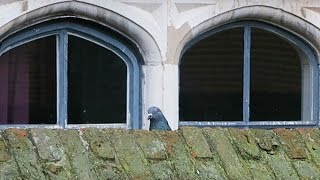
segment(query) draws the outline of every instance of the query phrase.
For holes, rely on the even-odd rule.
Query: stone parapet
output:
[[[184,127],[178,130],[170,132],[156,131],[109,129],[99,129],[91,128],[76,130],[46,129],[6,129],[0,133],[0,179],[317,179],[320,175],[319,154],[320,146],[319,139],[320,133],[319,129],[276,129],[272,130],[258,129],[206,128]]]

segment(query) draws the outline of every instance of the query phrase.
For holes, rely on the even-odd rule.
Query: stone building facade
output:
[[[314,53],[317,63],[320,59],[320,0],[298,0],[294,1],[286,0],[273,0],[269,1],[263,0],[180,0],[57,0],[1,0],[0,5],[0,45],[3,45],[6,39],[28,27],[42,23],[65,18],[81,19],[98,24],[114,31],[123,36],[136,46],[141,67],[139,100],[136,109],[140,109],[137,116],[140,122],[139,128],[147,129],[149,125],[146,119],[147,108],[154,105],[160,107],[167,118],[172,129],[177,129],[179,121],[179,73],[180,61],[183,51],[193,40],[198,38],[205,33],[226,24],[241,21],[256,21],[271,25],[285,30],[309,45]],[[319,105],[318,101],[314,102],[311,98],[306,103],[313,104],[305,108],[318,109]],[[314,83],[318,85],[318,78],[314,77],[310,83],[312,88]],[[318,86],[311,93],[315,93],[312,98],[318,98]],[[318,110],[314,110],[311,114],[316,114],[318,120]]]

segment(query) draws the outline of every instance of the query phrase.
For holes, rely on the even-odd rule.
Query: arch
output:
[[[202,34],[223,25],[234,22],[238,21],[247,20],[253,20],[268,23],[286,30],[299,37],[309,44],[315,50],[318,62],[320,59],[320,41],[317,39],[320,39],[320,29],[311,23],[297,16],[278,8],[268,6],[255,5],[251,6],[248,6],[235,9],[216,15],[194,27],[191,27],[189,31],[185,33],[178,44],[176,48],[175,55],[176,63],[179,63],[183,50],[189,43]]]
[[[66,17],[76,17],[80,19],[83,19],[92,21],[112,29],[116,31],[132,41],[138,48],[143,59],[144,64],[153,63],[159,64],[161,61],[161,53],[157,43],[151,34],[147,30],[136,23],[116,12],[102,7],[82,2],[74,1],[68,1],[47,5],[24,14],[12,20],[0,28],[0,42],[8,36],[20,30],[33,25],[50,20],[55,19]]]
[[[75,18],[66,18],[64,19],[58,19],[47,21],[33,25],[11,34],[1,41],[0,48],[0,56],[10,50],[19,46],[38,39],[54,35],[57,39],[58,56],[56,61],[57,65],[58,82],[57,95],[57,114],[58,126],[66,127],[67,121],[67,107],[66,103],[68,89],[67,84],[68,83],[67,76],[67,62],[68,36],[75,36],[91,42],[104,48],[109,50],[123,60],[127,67],[127,96],[127,119],[125,127],[122,125],[117,127],[136,128],[134,129],[141,128],[142,121],[140,117],[141,111],[139,107],[141,97],[140,90],[141,92],[140,75],[141,63],[139,54],[126,38],[119,36],[119,33],[115,32],[112,30],[106,30],[99,25],[97,26],[89,22],[85,23]],[[74,126],[78,128],[80,126]]]
[[[235,31],[239,36],[243,37],[243,47],[243,52],[241,52],[242,56],[239,57],[243,63],[241,70],[243,67],[243,84],[242,90],[243,94],[242,98],[243,112],[243,122],[230,122],[233,121],[238,121],[240,120],[223,121],[218,119],[214,119],[221,122],[212,122],[208,121],[198,122],[193,121],[192,123],[184,121],[179,124],[183,126],[185,125],[214,126],[260,126],[264,126],[283,125],[287,126],[302,125],[315,126],[318,122],[318,107],[319,103],[318,99],[319,95],[319,79],[318,58],[315,49],[303,39],[288,31],[271,24],[255,21],[250,21],[242,21],[232,22],[209,30],[199,35],[188,43],[181,52],[181,57],[190,49],[195,45],[199,45],[202,41],[210,38],[219,33],[225,32],[229,30],[241,29],[244,31]],[[301,68],[301,73],[298,69],[298,71],[301,76],[301,85],[296,86],[301,86],[301,119],[297,121],[291,122],[281,120],[267,123],[267,121],[263,122],[249,122],[250,112],[250,99],[251,87],[250,83],[251,79],[254,75],[250,74],[251,58],[251,41],[252,43],[251,33],[253,29],[260,29],[266,32],[269,32],[279,37],[290,44],[299,57],[299,63],[301,67],[297,66],[297,69]],[[236,38],[241,45],[242,41]],[[221,41],[213,41],[217,43]],[[226,44],[230,43],[228,40]],[[227,74],[226,72],[221,74]],[[239,45],[235,47],[241,46]],[[181,63],[182,57],[180,61]]]

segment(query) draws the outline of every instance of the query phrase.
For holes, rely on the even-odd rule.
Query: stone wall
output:
[[[34,24],[39,22],[61,17],[70,16],[88,19],[104,25],[114,29],[131,39],[140,49],[144,62],[143,66],[142,95],[143,102],[142,113],[144,117],[149,106],[156,105],[163,109],[164,113],[168,118],[171,126],[174,130],[178,128],[179,78],[179,61],[182,48],[200,34],[215,27],[229,22],[246,19],[262,21],[282,27],[303,38],[314,47],[318,55],[320,55],[320,1],[316,0],[298,0],[294,1],[288,0],[263,0],[259,1],[253,0],[167,0],[152,0],[148,1],[142,0],[118,0],[116,1],[110,0],[3,0],[0,3],[0,42],[7,36],[28,25]],[[148,122],[144,120],[143,128],[148,128]]]
[[[202,129],[186,127],[176,131],[165,132],[157,131],[135,131],[116,129],[83,129],[79,130],[43,129],[8,129],[0,132],[0,179],[126,179],[263,179],[318,179],[320,175],[320,129],[283,129],[267,130],[253,129],[249,130],[239,129],[206,128]]]

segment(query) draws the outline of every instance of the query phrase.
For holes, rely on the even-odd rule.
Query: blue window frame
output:
[[[131,42],[121,35],[114,31],[84,20],[80,20],[71,18],[65,18],[67,19],[53,20],[28,27],[10,35],[0,42],[0,57],[14,49],[38,40],[54,37],[56,44],[56,71],[55,75],[56,85],[56,116],[56,123],[52,124],[47,124],[45,119],[44,123],[30,124],[6,124],[0,125],[1,128],[16,127],[36,127],[69,128],[81,128],[81,126],[131,128],[136,129],[141,128],[140,107],[140,72],[139,55]],[[71,125],[70,120],[70,110],[69,103],[70,93],[68,88],[72,87],[69,84],[70,68],[70,47],[73,40],[75,44],[82,43],[92,47],[92,49],[104,48],[107,54],[118,60],[122,60],[125,67],[125,74],[126,78],[124,87],[126,88],[123,95],[125,97],[125,107],[126,115],[124,122],[112,122],[113,117],[110,115],[111,122],[107,123],[91,122],[80,123],[76,119]],[[91,60],[87,60],[87,65],[90,64]],[[106,87],[109,82],[104,82]],[[88,74],[92,74],[92,69]],[[77,53],[76,49],[73,53]],[[86,49],[81,50],[86,51]],[[98,66],[97,68],[102,68]]]
[[[272,25],[255,21],[241,21],[220,26],[202,34],[193,40],[183,49],[180,61],[180,126],[223,126],[246,127],[274,127],[283,126],[287,127],[306,126],[316,126],[318,121],[318,95],[319,91],[318,76],[318,65],[316,53],[311,46],[293,33]],[[226,91],[234,93],[225,94]]]

